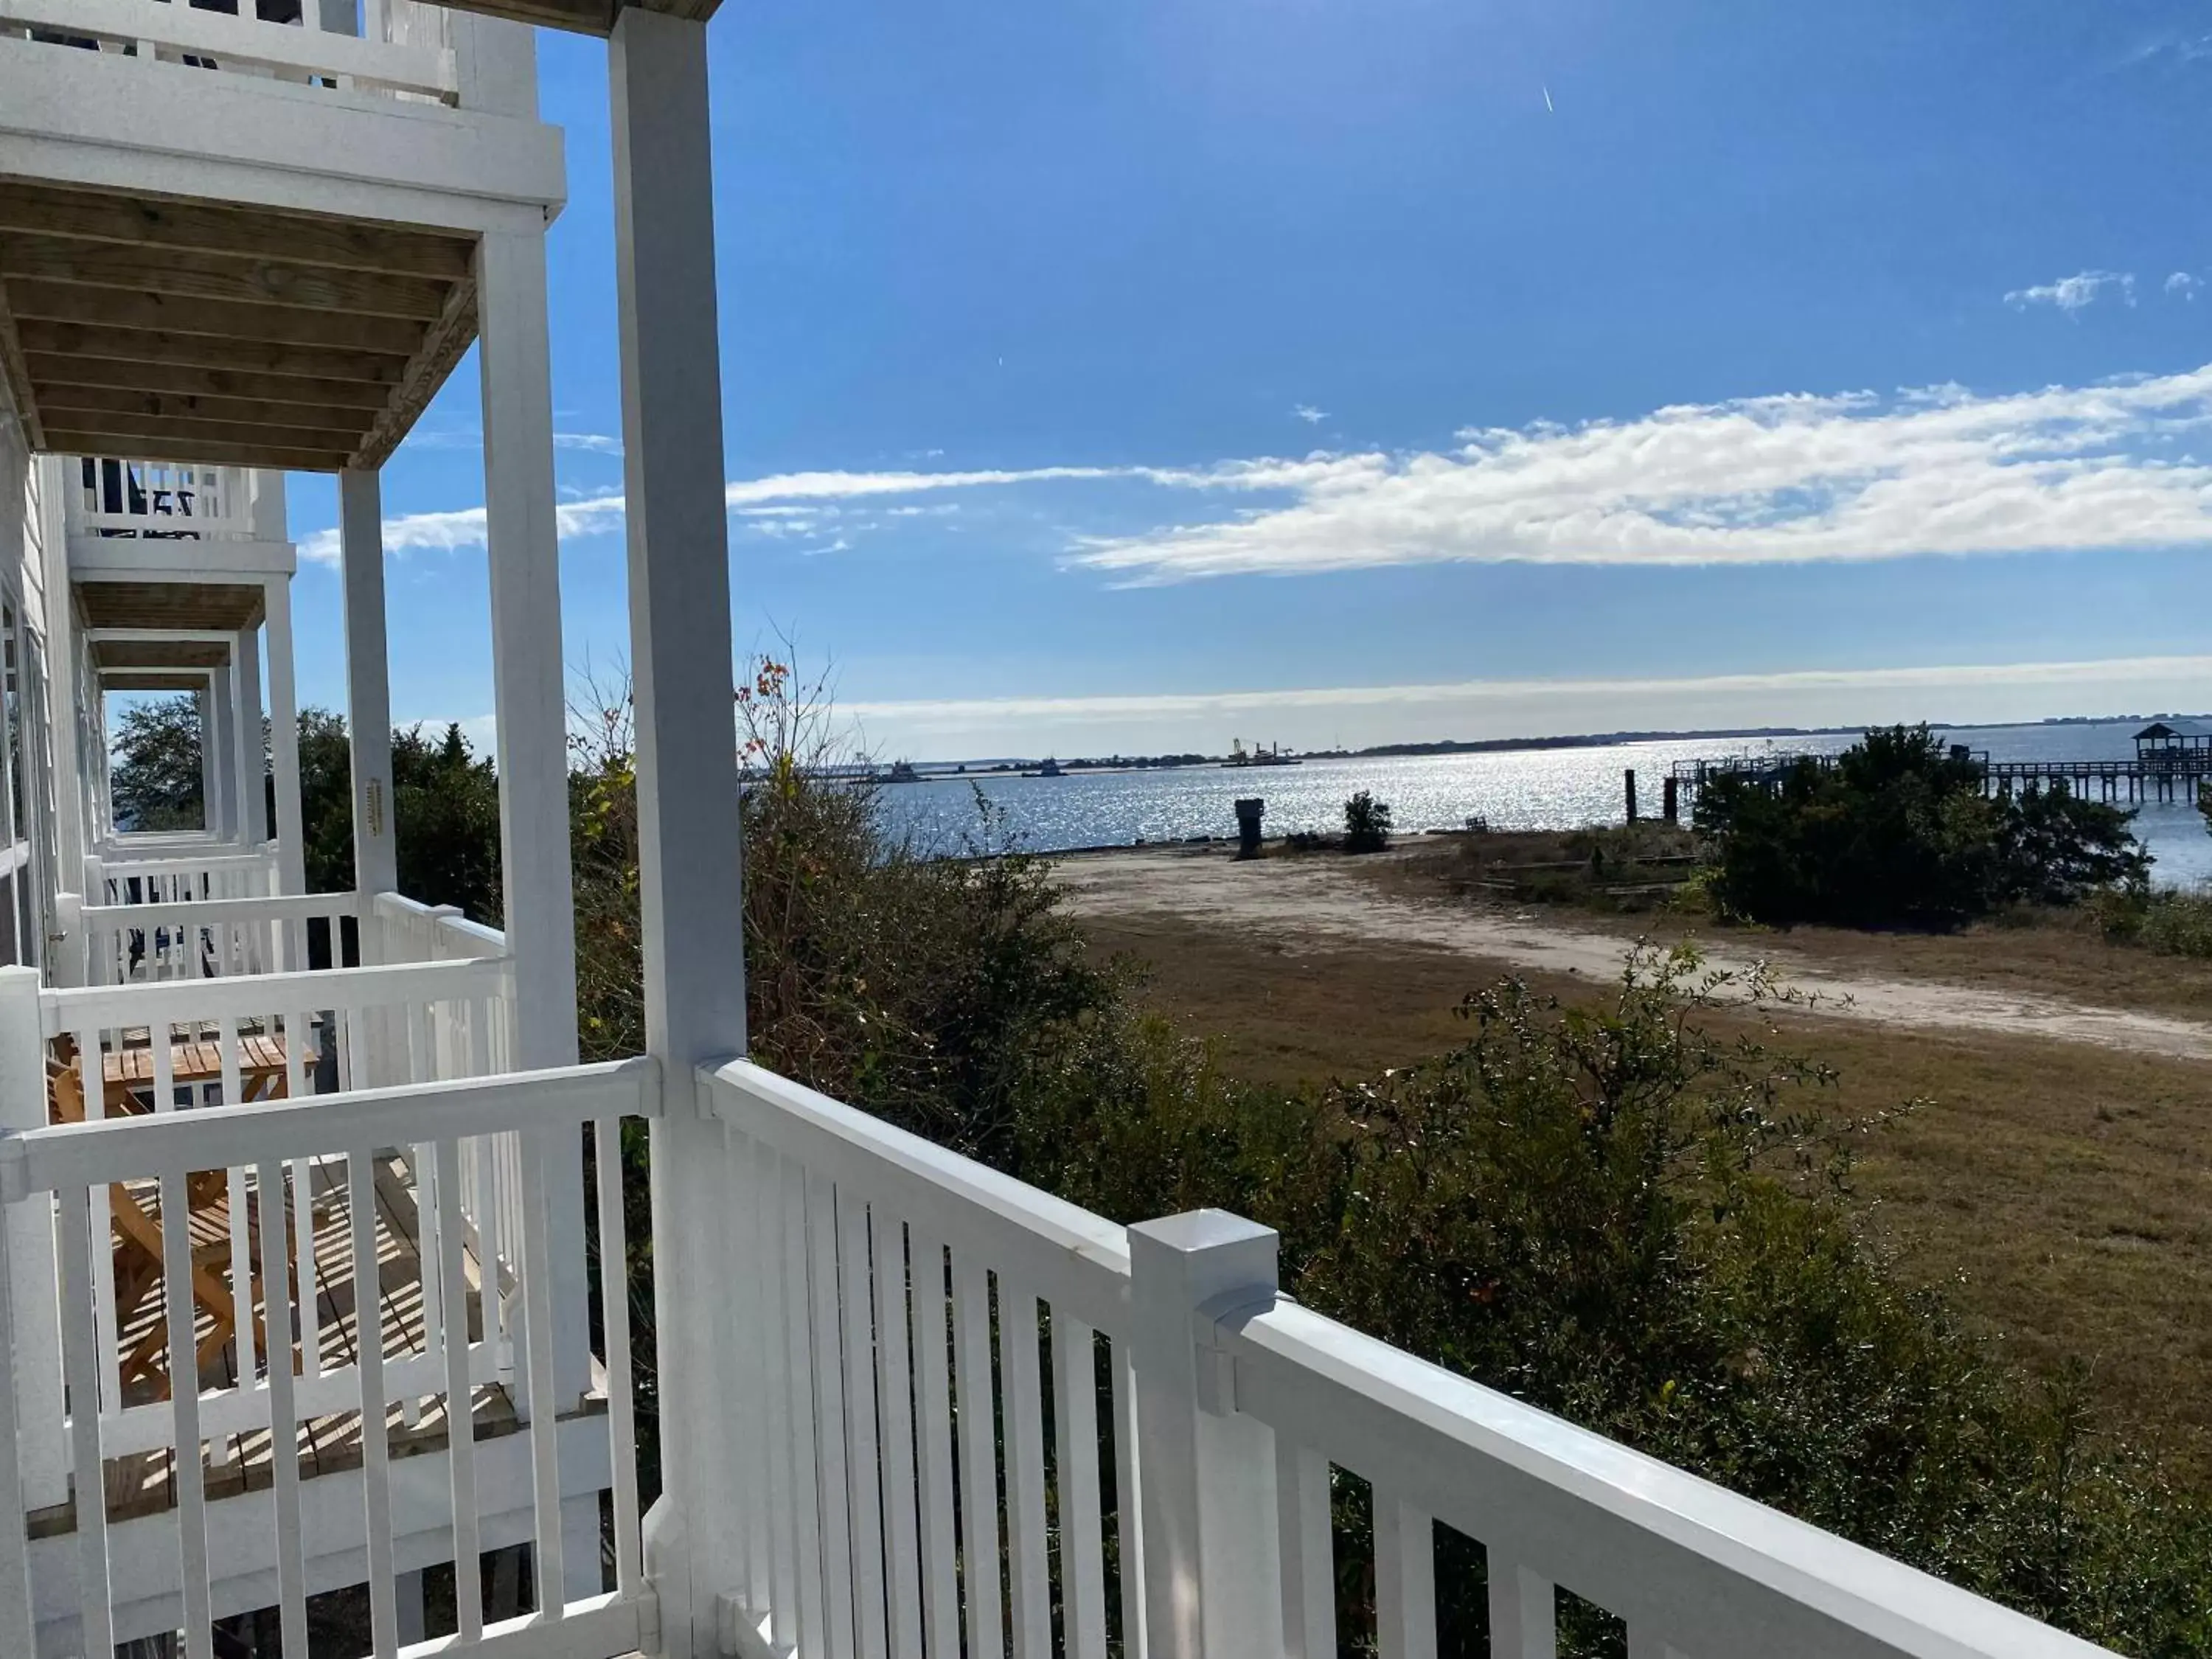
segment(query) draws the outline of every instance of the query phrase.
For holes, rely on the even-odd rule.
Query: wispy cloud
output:
[[[1131,585],[1447,562],[1702,565],[1873,561],[1910,556],[2212,544],[2212,465],[2194,450],[2212,422],[2212,366],[2179,374],[1990,397],[1950,386],[1877,393],[1791,394],[1661,409],[1634,419],[1462,429],[1447,447],[1224,459],[1190,466],[1068,465],[952,471],[823,470],[728,481],[724,494],[733,517],[762,534],[825,540],[950,505],[927,497],[1080,483],[1121,484],[1110,506],[1120,525],[1171,501],[1188,504],[1159,527],[1134,533],[1077,533],[1065,556],[1071,564]],[[385,526],[389,551],[459,551],[483,545],[485,514],[477,507],[402,515]],[[617,531],[624,506],[620,491],[577,496],[557,506],[560,533],[574,538]],[[325,530],[302,544],[308,559],[335,560],[337,533]],[[835,522],[842,506],[880,501],[876,512]]]
[[[623,443],[619,436],[586,433],[556,432],[553,441],[556,448],[600,454],[617,456],[623,454]]]
[[[1328,412],[1313,405],[1301,403],[1294,405],[1291,412],[1297,418],[1311,425],[1317,425],[1328,418]]]
[[[2178,270],[2167,276],[2163,285],[2164,292],[2170,296],[2178,296],[2185,300],[2193,301],[2198,289],[2203,286],[2203,279],[2189,272]]]
[[[2022,311],[2034,306],[2051,306],[2070,317],[2110,294],[2116,294],[2128,307],[2136,304],[2135,276],[2131,274],[2097,270],[2085,270],[2057,281],[2009,291],[2004,296],[2005,302]]]
[[[1442,562],[1707,565],[1878,560],[1917,555],[2199,545],[2212,540],[2212,468],[2182,447],[2212,425],[2212,367],[2178,375],[1989,398],[1948,386],[1895,394],[1794,395],[1662,409],[1637,420],[1469,430],[1456,450],[1394,454],[1370,452],[1212,469],[1213,483],[1273,482],[1290,496],[1282,504],[1222,520],[1086,541],[1072,562],[1133,582],[1157,583],[1240,574],[1290,574]]]

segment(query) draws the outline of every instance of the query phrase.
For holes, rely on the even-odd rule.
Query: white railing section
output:
[[[166,538],[252,539],[254,533],[253,474],[250,469],[92,458],[89,462],[72,458],[64,462],[69,486],[64,496],[65,531],[70,534]],[[0,15],[5,15],[9,0],[0,0]]]
[[[304,972],[40,992],[42,1036],[68,1038],[75,1074],[53,1084],[58,1104],[64,1087],[72,1087],[86,1121],[143,1114],[142,1100],[156,1114],[218,1105],[217,1117],[273,1097],[303,1102],[317,1093],[317,1077],[334,1072],[340,1093],[373,1085],[482,1078],[512,1070],[512,963],[501,958],[455,963]],[[496,1137],[466,1146],[457,1204],[481,1239],[481,1260],[508,1268],[522,1228],[523,1149],[514,1139]],[[130,1370],[112,1258],[95,1262],[94,1328],[103,1410],[122,1411]],[[242,1173],[232,1171],[228,1197],[232,1218],[228,1271],[233,1286],[250,1279]],[[302,1309],[302,1341],[311,1365],[320,1363],[323,1309],[312,1302]],[[488,1334],[503,1332],[507,1314],[496,1297],[484,1310]],[[101,1237],[115,1218],[104,1190],[92,1199]],[[240,1322],[240,1352],[251,1358],[252,1331]],[[410,1194],[420,1204],[419,1169],[409,1169]],[[303,1230],[295,1243],[312,1260],[313,1239]]]
[[[361,916],[360,897],[354,893],[207,899],[164,899],[161,891],[166,884],[155,882],[155,896],[138,902],[83,907],[80,913],[87,954],[86,984],[95,986],[264,974],[310,965],[309,945],[318,923],[330,941],[330,965],[341,966],[345,921]]]
[[[615,1591],[562,1605],[559,1571],[538,1576],[541,1607],[527,1620],[487,1628],[475,1570],[455,1575],[459,1643],[471,1650],[592,1655],[630,1651],[645,1639],[631,1402],[619,1121],[659,1112],[658,1071],[644,1060],[476,1080],[41,1129],[0,1139],[0,1194],[11,1215],[32,1206],[57,1225],[64,1398],[22,1386],[22,1355],[0,1411],[0,1653],[110,1653],[119,1638],[118,1608],[146,1604],[149,1587],[116,1582],[106,1477],[112,1459],[152,1445],[179,1449],[172,1467],[178,1591],[155,1590],[160,1629],[185,1631],[188,1652],[207,1653],[210,1620],[270,1603],[270,1560],[286,1654],[307,1652],[307,1596],[343,1583],[368,1582],[375,1652],[397,1653],[391,1433],[440,1406],[447,1425],[451,1559],[474,1564],[481,1546],[477,1404],[486,1385],[513,1380],[526,1413],[536,1560],[562,1562],[563,1423],[557,1419],[546,1191],[549,1171],[581,1158],[583,1127],[592,1129],[602,1261],[605,1467],[611,1470]],[[267,1340],[257,1357],[242,1318],[234,1381],[224,1387],[174,1387],[160,1404],[110,1408],[98,1280],[111,1255],[106,1206],[112,1191],[143,1195],[164,1219],[187,1215],[196,1175],[227,1171],[233,1228],[259,1268],[254,1304]],[[385,1296],[359,1297],[350,1363],[318,1354],[313,1289],[287,1266],[344,1256],[355,1284],[392,1284],[392,1267],[379,1261],[378,1187],[397,1163],[413,1175],[421,1317],[417,1352],[386,1324]],[[14,1452],[56,1446],[69,1472],[78,1593],[69,1613],[34,1618],[20,1566],[27,1549],[25,1504]],[[355,1411],[364,1426],[360,1463],[366,1500],[341,1536],[302,1506],[299,1425]],[[520,1242],[496,1282],[467,1206],[467,1148],[495,1139],[520,1145]],[[199,1375],[190,1232],[164,1225],[162,1334],[169,1377]],[[211,1527],[209,1471],[223,1466],[225,1437],[269,1431],[267,1483],[222,1501],[222,1523]],[[317,1227],[331,1194],[341,1194],[345,1220]],[[6,1252],[14,1227],[0,1227],[0,1287],[10,1283]],[[13,1328],[36,1327],[36,1309],[13,1307]],[[495,1327],[494,1304],[514,1309],[512,1328]]]
[[[87,860],[86,897],[94,904],[162,903],[264,896],[273,892],[276,872],[276,843],[265,843],[253,850],[191,852],[162,842],[134,847],[134,837],[124,836],[106,843],[101,859]]]
[[[315,0],[302,6],[304,23],[280,24],[259,21],[249,0],[235,16],[161,0],[0,0],[0,33],[32,31],[200,71],[208,69],[307,84],[331,83],[335,88],[456,102],[460,82],[450,40],[441,40],[428,21],[409,14],[432,9],[396,4],[398,27],[383,21],[386,9],[369,0],[377,26],[368,39],[318,27]]]
[[[1438,1649],[1436,1524],[1448,1524],[1486,1547],[1493,1659],[1557,1659],[1559,1593],[1566,1590],[1624,1620],[1633,1659],[2082,1659],[2102,1650],[1358,1334],[1277,1294],[1274,1234],[1236,1217],[1206,1212],[1123,1230],[742,1061],[699,1074],[704,1107],[725,1126],[729,1317],[740,1375],[721,1380],[728,1419],[681,1443],[750,1500],[728,1577],[742,1611],[728,1639],[745,1656],[946,1655],[1016,1659],[1198,1659],[1202,1652],[1332,1659],[1339,1650],[1336,1563],[1370,1549],[1377,1659],[1433,1659]],[[1332,1484],[1356,1476],[1372,1488],[1372,1541],[1336,1534]]]
[[[963,1628],[971,1659],[1000,1652],[1006,1617],[1022,1656],[1051,1655],[1055,1602],[1065,1607],[1067,1659],[1105,1659],[1110,1629],[1138,1630],[1132,1378],[1123,1230],[754,1066],[740,1062],[700,1079],[707,1105],[722,1120],[732,1200],[724,1211],[731,1316],[748,1372],[727,1382],[729,1478],[750,1494],[741,1559],[734,1563],[746,1653],[959,1655]],[[681,1363],[683,1350],[664,1340],[660,1364]]]
[[[428,906],[389,891],[374,895],[368,914],[374,921],[381,960],[387,963],[463,960],[506,956],[507,948],[501,931],[468,920],[456,906]]]

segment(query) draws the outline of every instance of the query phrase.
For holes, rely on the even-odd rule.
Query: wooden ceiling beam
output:
[[[122,362],[100,358],[26,352],[24,362],[43,403],[54,407],[104,408],[107,404],[77,402],[76,394],[94,393],[246,402],[264,406],[293,405],[311,409],[361,410],[368,419],[389,404],[391,388],[379,384],[246,373],[159,363]]]
[[[344,433],[356,439],[374,422],[377,410],[211,396],[134,391],[122,388],[70,386],[42,383],[38,391],[40,409],[58,416],[70,412],[215,421],[249,426]]]
[[[478,290],[473,281],[455,288],[444,317],[427,332],[421,348],[408,364],[406,375],[356,451],[351,465],[366,471],[380,467],[400,444],[477,335]]]
[[[62,283],[17,278],[8,282],[9,302],[18,319],[163,331],[271,344],[328,348],[407,358],[420,347],[422,326],[404,320],[308,311],[282,306],[166,297],[127,290],[81,288]]]
[[[49,425],[101,432],[141,444],[137,453],[159,457],[167,453],[157,446],[168,441],[199,439],[309,451],[346,450],[357,442],[367,422],[347,424],[334,429],[312,428],[302,422],[289,421],[274,423],[230,421],[213,417],[58,410],[52,411]],[[101,453],[130,454],[134,452],[109,449]]]
[[[214,207],[148,197],[117,195],[0,182],[0,233],[21,233],[168,252],[218,253],[295,265],[453,282],[466,281],[472,270],[473,239],[312,216]]]
[[[441,316],[451,285],[427,279],[323,270],[248,257],[166,250],[125,251],[106,245],[17,234],[0,235],[0,276],[208,301],[255,303],[428,322]]]
[[[23,319],[19,322],[19,332],[26,355],[52,355],[130,365],[216,370],[307,380],[337,381],[387,389],[398,384],[404,374],[404,361],[395,356],[301,348],[254,340],[230,340],[192,334]],[[388,397],[388,389],[376,394],[380,404]]]
[[[246,466],[283,471],[337,471],[349,465],[348,453],[195,438],[162,438],[156,442],[130,435],[48,424],[44,447],[51,451],[77,454],[132,455],[156,447],[162,459],[187,464]]]
[[[33,380],[30,375],[18,325],[8,305],[4,287],[0,289],[0,382],[6,385],[10,402],[22,421],[29,443],[34,448],[43,447],[43,422],[37,408]]]

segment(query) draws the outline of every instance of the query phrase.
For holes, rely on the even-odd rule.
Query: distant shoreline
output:
[[[1699,740],[1731,741],[1862,735],[1869,728],[1863,722],[1814,727],[1775,726],[1679,730],[1642,730],[1540,737],[1522,736],[1487,739],[1449,739],[1295,751],[1299,761],[1325,761],[1553,750],[1650,743]],[[1117,757],[1059,762],[1061,777],[1213,768],[1241,772],[1225,756]],[[916,781],[1012,777],[1042,765],[1042,758],[988,757],[912,763]],[[2064,726],[2127,723],[2167,719],[2212,720],[2212,715],[2160,713],[2054,717],[2028,721],[1925,722],[1933,731],[1965,732],[2033,726]],[[1268,771],[1266,765],[1254,765],[1250,771]]]

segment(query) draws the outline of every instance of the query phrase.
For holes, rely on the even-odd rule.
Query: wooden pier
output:
[[[1996,796],[2038,793],[2061,783],[2079,797],[2115,803],[2193,803],[2212,781],[2212,729],[2179,720],[2160,720],[2137,733],[2133,758],[1994,760],[1986,753],[1954,744],[1953,757],[1972,761],[1981,771],[1985,792]],[[1741,778],[1765,788],[1778,788],[1801,765],[1831,770],[1839,758],[1835,753],[1776,750],[1676,762],[1671,777],[1686,801],[1709,781],[1723,778]]]

